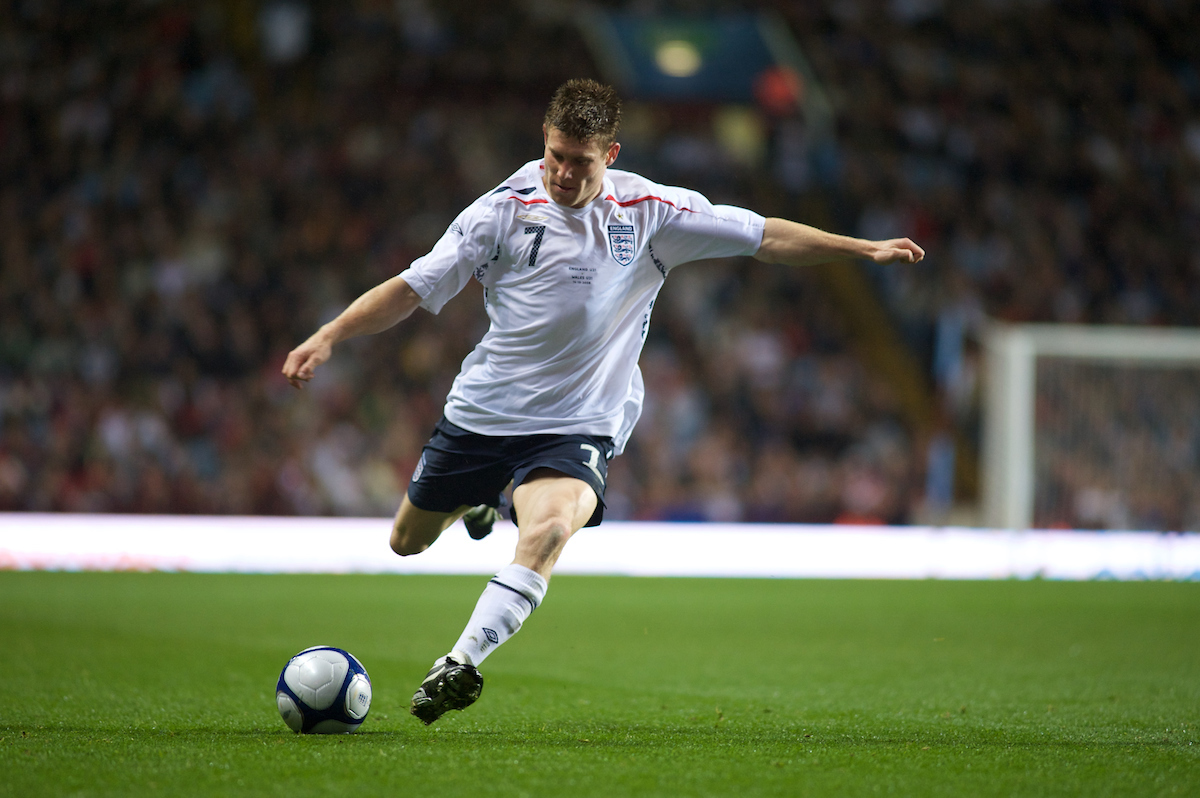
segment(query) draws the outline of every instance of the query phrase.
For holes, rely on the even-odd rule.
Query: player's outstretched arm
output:
[[[299,388],[313,377],[316,368],[328,360],[336,343],[357,336],[377,333],[393,326],[410,315],[420,305],[421,297],[400,277],[396,276],[364,293],[336,318],[324,325],[306,341],[289,353],[282,370],[283,374],[294,387]]]
[[[874,241],[832,234],[810,226],[778,218],[768,218],[765,223],[763,241],[754,258],[767,262],[798,266],[804,266],[848,259],[869,259],[881,264],[896,262],[915,263],[923,259],[924,250],[908,238]]]

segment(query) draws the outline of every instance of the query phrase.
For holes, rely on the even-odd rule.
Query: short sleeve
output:
[[[676,212],[672,212],[652,238],[650,243],[656,257],[668,269],[684,263],[701,259],[753,255],[761,247],[765,218],[755,212],[735,206],[711,204],[702,194],[686,190]]]
[[[465,286],[477,267],[486,264],[496,253],[496,217],[493,209],[481,200],[466,208],[454,221],[428,254],[414,261],[400,276],[422,298],[421,307],[435,314]]]

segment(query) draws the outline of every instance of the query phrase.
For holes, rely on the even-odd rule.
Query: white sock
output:
[[[451,653],[456,660],[477,666],[494,650],[517,632],[525,620],[542,601],[547,590],[547,581],[534,571],[518,564],[510,564],[500,571],[486,586],[463,632]]]

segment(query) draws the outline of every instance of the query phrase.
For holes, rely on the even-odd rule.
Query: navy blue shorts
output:
[[[605,487],[608,461],[613,455],[612,438],[575,434],[543,434],[512,436],[489,436],[473,433],[455,425],[443,417],[437,424],[433,435],[423,450],[421,458],[408,487],[408,498],[418,509],[434,512],[452,512],[461,507],[485,504],[495,507],[501,506],[504,492],[511,480],[514,490],[536,469],[548,468],[587,482],[594,490],[598,499],[596,510],[585,526],[598,526],[603,519]]]

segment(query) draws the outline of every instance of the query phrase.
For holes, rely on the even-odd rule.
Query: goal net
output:
[[[1052,528],[1177,531],[1200,531],[1200,330],[1062,325],[993,325],[985,333],[987,384],[984,396],[983,505],[985,525],[997,528]]]

